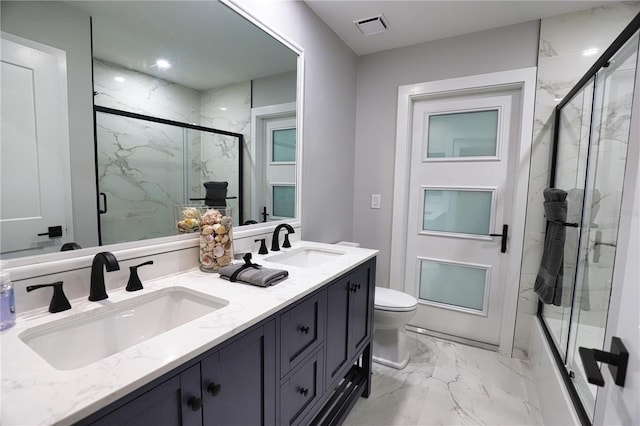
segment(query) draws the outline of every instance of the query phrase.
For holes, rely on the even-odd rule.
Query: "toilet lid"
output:
[[[381,287],[376,287],[375,292],[375,308],[388,311],[409,311],[415,309],[417,305],[417,300],[413,297],[403,292]]]

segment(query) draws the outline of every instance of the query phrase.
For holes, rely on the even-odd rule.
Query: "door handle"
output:
[[[55,226],[51,227],[48,227],[48,232],[40,233],[37,234],[37,236],[47,236],[51,238],[61,237],[63,233],[62,230],[62,226]]]
[[[104,207],[104,209],[100,209],[100,206],[99,209],[99,213],[102,214],[108,213],[107,212],[107,197],[106,193],[102,192],[99,193],[99,194],[103,201]]]
[[[604,379],[598,366],[597,362],[601,362],[609,364],[609,369],[613,377],[616,384],[622,387],[624,386],[629,354],[625,346],[620,338],[614,336],[612,339],[610,352],[603,351],[596,349],[591,349],[583,347],[579,347],[579,354],[584,367],[588,382],[601,387],[604,386]]]
[[[508,229],[508,225],[504,223],[503,227],[502,232],[501,234],[489,234],[489,236],[494,237],[500,237],[502,238],[501,245],[501,253],[506,253],[507,247]]]

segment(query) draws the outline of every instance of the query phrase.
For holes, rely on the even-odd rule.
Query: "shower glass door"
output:
[[[542,311],[544,322],[564,362],[577,394],[588,416],[592,421],[598,387],[588,383],[578,351],[579,346],[609,351],[610,342],[604,342],[615,259],[625,167],[627,159],[632,103],[637,66],[639,36],[637,32],[582,88],[579,92],[558,110],[554,187],[565,190],[567,194],[567,222],[564,255],[564,273],[561,306],[544,305]]]
[[[610,65],[600,70],[596,76],[592,133],[585,196],[584,213],[576,279],[575,294],[571,319],[567,364],[567,368],[574,373],[574,385],[591,419],[598,387],[588,384],[578,352],[579,347],[609,350],[610,342],[604,342],[615,259],[618,231],[631,118],[632,101],[638,52],[638,35],[636,34],[610,61]]]
[[[567,223],[579,224],[582,222],[583,198],[587,169],[587,163],[591,125],[591,118],[594,83],[593,77],[566,105],[560,112],[560,117],[558,123],[558,141],[556,162],[557,166],[554,186],[567,192]],[[566,230],[563,267],[564,277],[562,288],[561,306],[545,305],[543,315],[549,331],[560,354],[565,357],[568,343],[573,293],[573,285],[576,272],[580,232],[578,227],[568,226]]]
[[[99,197],[101,245],[176,235],[175,206],[188,204],[204,205],[205,189],[203,183],[211,181],[228,182],[226,206],[233,208],[235,225],[239,224],[238,220],[242,212],[240,204],[242,182],[240,156],[242,143],[239,137],[200,127],[196,129],[182,126],[171,122],[156,122],[142,116],[134,117],[112,113],[96,111],[96,134],[97,182]]]

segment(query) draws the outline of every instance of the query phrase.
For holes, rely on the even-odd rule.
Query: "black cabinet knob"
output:
[[[310,330],[310,327],[308,326],[300,326],[299,329],[303,334],[308,334]]]
[[[221,385],[212,382],[212,383],[209,384],[207,388],[207,392],[213,396],[217,396],[221,391]]]
[[[303,387],[299,388],[299,391],[298,391],[301,395],[306,397],[308,394],[309,390],[308,388],[304,388]]]
[[[194,411],[199,411],[202,406],[202,399],[194,396],[188,400],[187,405]]]

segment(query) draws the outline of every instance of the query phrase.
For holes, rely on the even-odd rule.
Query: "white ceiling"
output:
[[[599,6],[612,1],[532,1],[528,0],[492,1],[474,1],[452,0],[447,1],[417,0],[409,1],[397,0],[393,1],[375,0],[305,0],[305,2],[345,43],[356,55],[363,55],[391,49],[498,27],[525,22]],[[364,36],[355,25],[354,21],[372,17],[381,14],[385,16],[389,28],[387,32]]]
[[[295,70],[297,65],[297,55],[289,49],[221,3],[214,1],[67,1],[68,5],[81,9],[92,16],[94,57],[198,90],[204,90],[229,84],[251,80]],[[172,62],[172,68],[167,70],[158,69],[154,63],[160,57]]]

